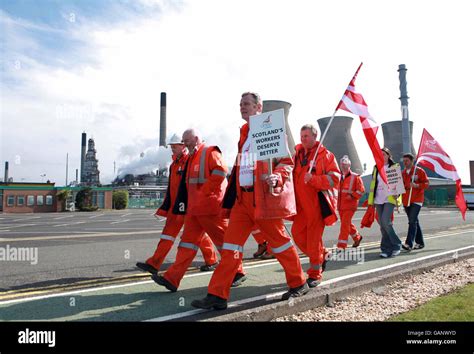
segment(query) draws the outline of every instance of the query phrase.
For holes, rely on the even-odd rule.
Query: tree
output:
[[[114,191],[113,192],[113,208],[118,210],[125,209],[127,208],[128,204],[129,194],[128,196],[128,191],[124,190],[116,190]]]
[[[99,208],[98,207],[92,205],[92,188],[90,187],[84,187],[77,193],[76,198],[76,207],[81,211],[95,211]]]
[[[71,194],[70,190],[66,189],[65,189],[58,191],[56,195],[57,199],[61,206],[60,210],[63,211],[66,209],[66,202],[68,198],[69,198]]]

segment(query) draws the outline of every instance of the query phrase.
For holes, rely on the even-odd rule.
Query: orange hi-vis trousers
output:
[[[146,260],[146,263],[154,267],[155,269],[159,270],[165,259],[172,247],[184,223],[184,216],[169,213],[158,244],[153,256]],[[215,264],[218,260],[217,254],[213,243],[208,235],[204,234],[199,247],[201,251],[206,264],[210,265]]]
[[[341,222],[340,230],[337,247],[340,248],[347,248],[349,235],[355,240],[360,237],[356,226],[352,223],[352,219],[355,213],[355,210],[340,210],[340,214]]]
[[[307,273],[309,278],[320,280],[322,277],[322,267],[326,251],[324,247],[323,239],[322,239],[325,226],[321,215],[316,212],[314,216],[310,219],[305,216],[303,212],[299,212],[294,218],[291,232],[292,232],[293,239],[300,250],[309,257],[310,263]]]
[[[290,288],[295,288],[303,285],[306,281],[296,249],[293,245],[291,239],[285,232],[285,228],[282,219],[269,219],[255,220],[254,215],[253,192],[242,192],[242,196],[241,200],[236,200],[235,204],[231,211],[228,229],[225,234],[221,254],[221,261],[214,272],[208,287],[208,293],[225,299],[229,298],[231,285],[235,275],[237,273],[243,257],[243,247],[251,232],[254,225],[265,234],[273,253],[284,269],[287,283]]]
[[[183,233],[179,244],[175,262],[163,275],[165,279],[178,288],[183,277],[195,256],[202,242],[204,234],[207,233],[216,247],[221,253],[224,237],[228,224],[227,220],[219,216],[196,216],[186,215],[185,217]],[[238,266],[239,272],[244,274],[241,261]]]

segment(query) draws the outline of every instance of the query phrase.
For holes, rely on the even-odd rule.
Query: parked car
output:
[[[465,188],[461,189],[463,190],[464,197],[466,201],[467,206],[469,210],[474,210],[474,188]]]

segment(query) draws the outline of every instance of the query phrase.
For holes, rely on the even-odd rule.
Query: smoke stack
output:
[[[9,162],[7,161],[5,161],[4,179],[4,183],[8,183],[9,173]]]
[[[76,178],[75,179],[77,185],[78,182],[78,169],[76,169]]]
[[[166,105],[167,107],[166,98],[166,92],[161,92],[160,107],[160,136],[159,145],[161,146],[165,146],[166,148]]]
[[[263,112],[266,112],[280,109],[284,109],[285,120],[286,124],[286,130],[288,138],[288,148],[292,156],[295,152],[295,143],[289,124],[288,119],[289,111],[291,107],[291,103],[285,101],[273,100],[264,100],[263,103]]]
[[[411,153],[416,156],[415,148],[411,139],[409,145],[410,147],[408,151],[406,151],[403,145],[403,135],[402,128],[403,122],[400,120],[382,123],[382,127],[384,139],[384,146],[389,148],[392,152],[393,158],[395,162],[401,161],[403,154],[407,152]],[[413,129],[413,122],[409,121],[409,128],[411,132]]]
[[[407,70],[405,64],[400,64],[398,70],[399,74],[400,90],[400,95],[402,118],[402,148],[403,152],[410,152],[411,146],[411,136],[412,128],[409,123],[408,100],[407,89],[406,72]]]
[[[470,167],[470,180],[471,186],[474,186],[474,161],[470,161],[469,163]]]
[[[345,116],[335,116],[323,143],[326,148],[334,154],[339,165],[340,160],[344,155],[348,155],[351,162],[351,170],[359,174],[363,174],[364,172],[354,143],[351,134],[351,127],[353,122],[353,118]],[[321,131],[324,132],[328,124],[331,117],[326,117],[317,120]]]
[[[83,183],[85,179],[85,168],[84,170],[86,151],[86,133],[84,132],[82,133],[81,146],[81,163],[80,170],[81,168],[80,182]]]

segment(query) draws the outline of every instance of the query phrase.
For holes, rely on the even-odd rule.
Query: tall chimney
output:
[[[160,107],[160,128],[159,145],[162,146],[166,146],[166,105],[167,107],[166,98],[166,92],[161,92]]]
[[[81,146],[81,163],[80,170],[81,168],[80,175],[80,181],[81,183],[84,182],[85,178],[85,173],[84,168],[86,152],[86,133],[84,132],[82,133]]]
[[[402,118],[402,148],[404,153],[411,152],[411,128],[409,120],[408,103],[407,87],[406,74],[407,70],[405,64],[400,64],[398,70],[399,74],[400,90],[400,95]]]
[[[9,162],[7,161],[5,161],[5,165],[4,178],[4,182],[7,183],[8,183],[9,173]]]
[[[470,180],[471,186],[474,186],[474,161],[469,161],[470,167]]]
[[[353,118],[345,116],[335,116],[323,143],[324,146],[335,155],[338,165],[341,158],[345,155],[347,155],[351,161],[351,170],[359,174],[363,174],[364,172],[353,140],[351,134],[351,127],[353,122]],[[331,117],[326,117],[317,120],[321,131],[324,132],[328,124]]]
[[[291,107],[291,103],[285,101],[273,100],[265,100],[261,103],[263,103],[263,108],[262,110],[264,113],[267,112],[280,109],[284,109],[284,113],[286,126],[286,130],[288,138],[288,147],[292,156],[295,152],[295,143],[289,124],[288,119],[289,111]]]
[[[75,179],[77,185],[78,182],[78,169],[76,169],[76,178]]]

